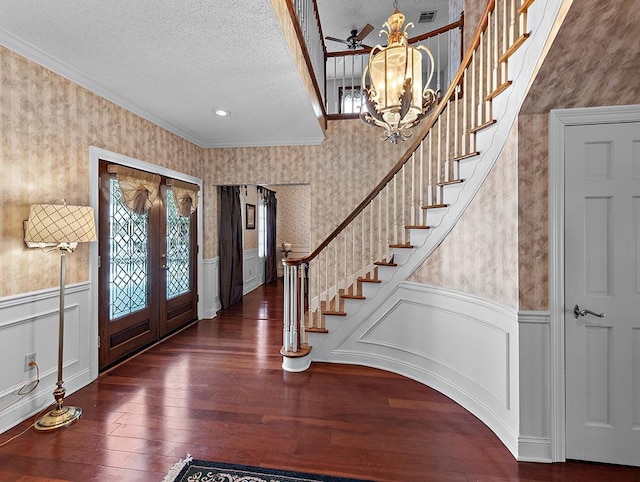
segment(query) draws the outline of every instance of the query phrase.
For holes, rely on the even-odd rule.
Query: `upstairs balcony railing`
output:
[[[325,84],[326,49],[323,36],[316,0],[291,0],[300,28],[300,33],[303,38],[313,73],[323,101],[327,98],[324,90]]]
[[[326,53],[326,83],[325,108],[329,119],[357,117],[364,102],[363,92],[361,87],[362,73],[369,60],[371,48],[360,49]],[[459,20],[429,32],[409,39],[409,43],[414,46],[423,45],[430,49],[434,56],[435,62],[435,74],[432,83],[429,87],[435,91],[443,92],[447,90],[453,77],[458,69],[462,56],[462,41],[465,16],[461,15]]]

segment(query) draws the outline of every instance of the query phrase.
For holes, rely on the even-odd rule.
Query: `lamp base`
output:
[[[34,428],[39,431],[49,431],[58,429],[67,426],[71,424],[82,416],[82,408],[71,406],[63,406],[61,405],[44,414],[36,421]]]

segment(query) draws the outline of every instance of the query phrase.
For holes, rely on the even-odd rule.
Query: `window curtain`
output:
[[[174,179],[167,179],[167,184],[172,191],[175,199],[179,215],[184,217],[188,217],[197,210],[198,202],[198,198],[199,186],[186,182]]]
[[[133,212],[139,215],[144,215],[150,210],[155,200],[158,196],[161,179],[159,175],[142,171],[116,164],[110,164],[107,168],[108,173],[115,174],[121,192],[125,206]]]
[[[241,300],[243,295],[243,264],[242,217],[239,186],[219,186],[219,248],[220,298],[222,309],[227,309],[235,303]]]
[[[262,195],[264,200],[266,211],[266,215],[265,258],[265,283],[269,283],[277,279],[277,258],[276,235],[276,226],[277,204],[276,193],[266,188],[262,188]]]

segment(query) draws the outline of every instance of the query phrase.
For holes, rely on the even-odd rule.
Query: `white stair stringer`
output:
[[[508,366],[508,385],[513,393],[506,401],[494,396],[482,397],[451,380],[444,379],[428,366],[417,366],[407,363],[403,346],[397,346],[398,356],[388,354],[388,349],[382,357],[373,343],[364,341],[363,337],[374,329],[380,319],[381,307],[406,287],[406,280],[423,263],[454,227],[481,187],[498,158],[517,119],[519,111],[552,37],[557,32],[556,21],[560,21],[571,0],[536,0],[530,8],[528,15],[530,38],[509,58],[509,73],[513,84],[493,101],[493,113],[496,123],[476,133],[476,148],[480,155],[461,162],[461,177],[465,182],[444,187],[444,202],[449,206],[426,214],[430,230],[411,230],[412,249],[392,249],[397,267],[379,267],[381,283],[368,287],[366,300],[351,300],[345,305],[346,317],[327,316],[328,334],[309,333],[312,350],[305,362],[307,367],[312,361],[355,364],[379,368],[401,374],[438,389],[468,409],[494,431],[516,458],[518,457],[518,366]],[[517,338],[517,318],[514,325],[505,330],[507,339]],[[518,359],[518,346],[510,344],[509,363]],[[463,374],[462,378],[475,379],[471,374]],[[405,333],[409,339],[413,333]]]

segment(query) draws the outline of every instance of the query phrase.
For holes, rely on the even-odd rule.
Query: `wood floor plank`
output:
[[[160,481],[171,465],[190,452],[195,458],[389,482],[552,481],[640,481],[640,469],[587,463],[537,464],[516,462],[495,435],[474,416],[442,394],[402,376],[367,367],[315,363],[305,373],[282,372],[280,351],[282,331],[283,286],[280,281],[254,290],[237,305],[210,320],[202,320],[102,375],[95,382],[68,397],[68,403],[83,407],[83,418],[69,427],[47,435],[31,430],[0,449],[0,481],[64,482],[69,481]],[[29,420],[0,435],[0,443],[28,427]]]

